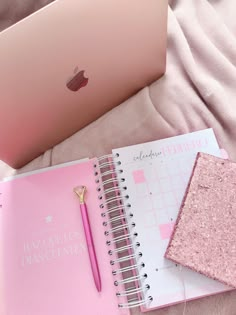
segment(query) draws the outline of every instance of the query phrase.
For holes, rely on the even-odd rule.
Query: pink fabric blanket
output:
[[[18,171],[22,172],[85,157],[99,156],[110,152],[112,148],[158,139],[209,127],[213,127],[217,136],[220,145],[228,151],[230,158],[236,161],[236,109],[235,105],[236,95],[236,24],[235,16],[236,4],[235,0],[169,0],[167,71],[165,76],[125,102],[71,137]],[[236,315],[236,291],[228,293],[218,295],[187,303],[186,315]],[[30,0],[2,0],[0,4],[0,28],[4,28],[37,9],[50,1]],[[178,305],[161,310],[152,312],[153,315],[183,315],[183,305]],[[3,163],[0,166],[0,177],[14,173],[14,170]],[[133,314],[140,314],[137,309]]]

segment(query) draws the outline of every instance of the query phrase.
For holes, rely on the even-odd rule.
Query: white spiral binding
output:
[[[129,266],[117,269],[118,270],[113,270],[112,273],[114,276],[120,273],[121,273],[133,270],[137,270],[144,267],[146,265],[142,262],[138,264],[133,264]]]
[[[135,224],[132,211],[130,213],[131,204],[128,203],[129,195],[122,196],[127,187],[124,184],[126,178],[118,178],[117,173],[123,173],[121,166],[121,162],[118,160],[119,154],[114,155],[106,155],[98,158],[98,164],[94,165],[97,187],[97,191],[101,193],[97,196],[101,202],[100,206],[101,210],[101,215],[104,219],[103,225],[106,229],[104,234],[109,238],[106,243],[108,247],[108,255],[113,258],[109,262],[113,266],[119,266],[111,271],[115,278],[119,275],[123,276],[113,282],[116,287],[122,286],[124,289],[116,294],[118,298],[126,298],[126,302],[117,303],[119,308],[131,308],[144,305],[148,302],[152,301],[152,297],[146,295],[151,286],[146,283],[147,274],[140,271],[145,267],[144,262],[140,262],[142,254],[139,250],[140,243],[134,241],[138,234],[135,230]],[[115,249],[109,249],[112,244]],[[132,275],[125,275],[128,273],[132,273]],[[124,266],[121,265],[129,263]]]
[[[141,306],[147,303],[147,299],[145,298],[141,300],[131,299],[126,303],[120,304],[118,304],[119,309],[120,308],[133,308],[139,306]],[[153,300],[152,296],[148,296],[148,300],[151,301]]]
[[[115,237],[114,236],[111,240],[107,240],[106,243],[109,246],[114,243],[115,244],[132,239],[138,235],[137,232],[133,232],[135,233],[127,233],[127,234]]]
[[[131,295],[135,293],[135,294],[138,293],[142,293],[143,289],[143,288],[138,287],[138,288],[134,286],[135,287],[130,287],[130,289],[123,292],[119,292],[115,295],[120,296],[124,296]],[[149,288],[149,285],[146,285],[145,288],[145,290],[149,290],[150,286]]]
[[[122,213],[124,211],[122,210],[126,207],[123,205],[117,205],[119,206],[115,205],[117,206],[112,207],[106,211],[101,213],[102,216],[105,217],[109,214],[110,214],[119,210],[121,210]],[[125,206],[128,207],[129,207],[129,205]]]

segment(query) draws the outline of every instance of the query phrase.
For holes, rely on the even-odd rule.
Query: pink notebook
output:
[[[129,314],[128,308],[140,306],[143,312],[171,304],[182,302],[185,298],[192,299],[228,290],[228,287],[189,270],[183,270],[182,274],[177,266],[163,257],[165,253],[192,170],[196,156],[199,151],[220,156],[220,150],[212,128],[200,131],[175,137],[112,150],[111,155],[52,168],[32,174],[21,175],[14,179],[0,183],[0,297],[1,315],[74,315],[81,314],[104,315]],[[101,276],[102,292],[98,294],[93,279],[83,229],[78,199],[73,192],[73,187],[84,184],[88,191],[86,200]]]
[[[58,168],[0,183],[0,289],[0,315],[66,315],[91,314],[96,315],[119,314],[128,315],[129,311],[118,308],[118,303],[111,266],[108,258],[106,241],[103,229],[100,209],[93,168],[94,160]],[[102,282],[102,292],[98,293],[94,284],[83,230],[78,200],[73,192],[73,188],[82,182],[88,190],[87,204],[97,255]]]
[[[228,285],[232,287],[236,288],[236,236],[235,230],[236,226],[236,188],[235,184],[236,170],[236,163],[206,154],[199,153],[197,157],[192,175],[178,217],[176,225],[166,252],[165,257],[173,261]]]

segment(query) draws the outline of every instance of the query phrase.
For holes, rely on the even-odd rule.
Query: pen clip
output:
[[[80,204],[84,204],[85,203],[84,198],[85,200],[86,187],[84,186],[77,186],[79,187],[75,187],[74,190],[74,191],[79,198]]]

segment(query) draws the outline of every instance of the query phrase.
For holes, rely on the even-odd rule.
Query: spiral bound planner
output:
[[[189,134],[113,150],[112,154],[98,158],[70,163],[56,167],[17,176],[0,182],[0,315],[14,315],[89,314],[98,315],[115,314],[130,315],[130,308],[140,307],[143,312],[168,305],[228,290],[228,287],[195,272],[178,266],[163,257],[168,244],[197,153],[203,152],[218,156],[221,154],[212,128]],[[87,188],[87,197],[86,201],[101,278],[102,292],[97,292],[93,279],[88,256],[78,202],[73,193],[73,187],[84,184]]]

